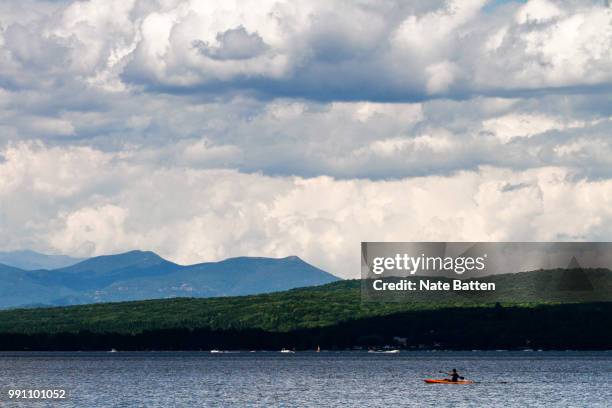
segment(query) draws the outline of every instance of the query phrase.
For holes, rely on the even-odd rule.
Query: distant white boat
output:
[[[216,349],[212,349],[214,350],[210,350],[210,353],[221,353],[221,351]]]
[[[117,351],[117,350],[113,348],[108,352],[111,353],[116,353]]]
[[[295,353],[295,351],[283,348],[280,352],[281,353]]]
[[[392,349],[394,350],[369,350],[368,353],[387,354],[399,354],[401,350],[397,349]]]

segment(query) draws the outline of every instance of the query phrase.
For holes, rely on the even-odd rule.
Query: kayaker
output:
[[[451,377],[451,380],[449,381],[456,382],[457,382],[461,376],[459,374],[455,368],[449,373],[444,373]]]

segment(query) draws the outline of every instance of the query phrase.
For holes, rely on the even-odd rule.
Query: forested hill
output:
[[[182,298],[31,309],[19,309],[0,311],[0,333],[51,333],[84,331],[134,334],[148,330],[169,329],[208,329],[213,330],[242,329],[259,329],[272,332],[279,332],[337,325],[342,322],[385,316],[411,311],[434,310],[456,307],[493,307],[497,301],[504,307],[515,306],[532,308],[539,305],[583,302],[599,302],[609,300],[612,293],[612,272],[604,269],[587,269],[578,271],[564,270],[537,271],[495,276],[479,280],[497,283],[496,295],[467,296],[463,294],[433,292],[406,295],[407,302],[362,302],[360,290],[363,281],[340,281],[325,285],[260,295],[218,298]]]

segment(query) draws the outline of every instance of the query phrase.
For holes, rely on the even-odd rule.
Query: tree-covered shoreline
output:
[[[324,349],[337,350],[360,348],[377,348],[387,346],[412,350],[495,350],[499,349],[518,350],[526,349],[561,350],[612,350],[612,303],[587,303],[580,304],[545,305],[530,307],[453,308],[432,310],[420,310],[348,321],[329,326],[278,332],[255,329],[235,329],[181,328],[146,330],[137,333],[93,332],[87,330],[65,332],[0,333],[0,350],[21,351],[25,350],[38,351],[110,350],[110,349],[139,351],[152,350],[278,350],[282,348],[301,350],[314,350],[319,346]]]
[[[46,308],[0,310],[0,350],[103,350],[112,348],[129,350],[274,349],[281,347],[312,349],[318,345],[331,349],[389,346],[422,349],[514,349],[531,348],[554,349],[612,349],[612,304],[609,300],[612,286],[612,271],[599,269],[579,271],[594,290],[568,290],[566,283],[573,275],[567,270],[535,271],[482,278],[495,282],[499,290],[494,294],[467,295],[450,292],[424,292],[391,301],[363,300],[361,289],[365,281],[341,281],[323,285],[261,295],[209,298],[178,298]]]

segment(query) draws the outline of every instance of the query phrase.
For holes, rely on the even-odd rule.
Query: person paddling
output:
[[[450,381],[455,382],[456,382],[460,379],[462,379],[465,377],[461,377],[455,368],[449,373],[445,373],[445,374],[450,376],[451,377]]]

